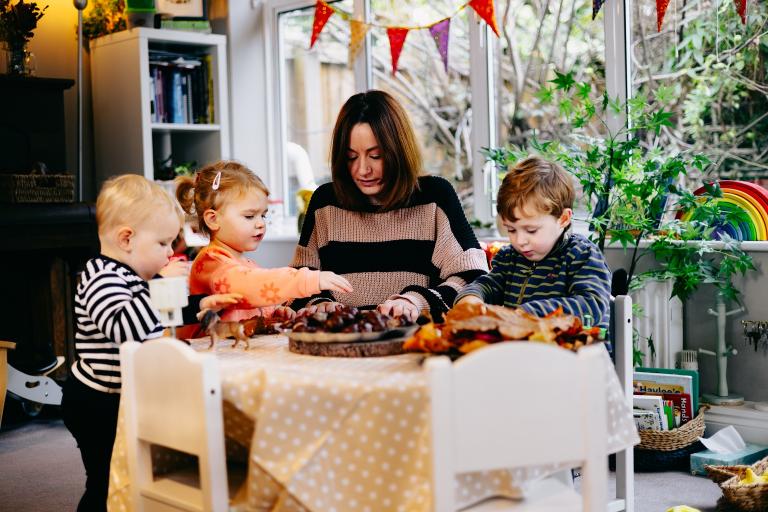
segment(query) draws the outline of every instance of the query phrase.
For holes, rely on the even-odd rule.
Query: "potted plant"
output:
[[[38,22],[43,16],[48,6],[41,8],[34,2],[25,3],[24,0],[18,0],[16,4],[12,4],[10,0],[0,0],[0,39],[5,43],[7,55],[7,74],[24,75],[28,73],[27,62],[27,45],[32,38]]]
[[[647,98],[640,96],[631,99],[626,105],[604,95],[595,99],[589,83],[575,81],[572,73],[558,74],[551,85],[539,91],[538,98],[544,104],[555,104],[570,126],[570,135],[562,140],[543,141],[533,138],[529,148],[498,148],[486,150],[486,156],[505,172],[508,165],[532,152],[557,161],[573,174],[579,182],[592,240],[603,250],[608,245],[619,245],[631,254],[626,280],[619,284],[620,293],[639,287],[649,279],[671,279],[673,283],[671,295],[685,301],[702,284],[713,284],[723,301],[739,301],[739,293],[733,283],[733,277],[755,268],[751,257],[741,249],[739,242],[724,235],[712,242],[712,235],[719,224],[733,220],[739,213],[722,209],[715,200],[723,195],[716,182],[706,184],[705,194],[696,196],[680,184],[689,180],[691,171],[704,172],[710,161],[705,155],[663,151],[658,139],[662,127],[671,125],[672,113],[651,108]],[[616,131],[609,130],[607,119],[610,114],[619,115],[626,114],[626,122]],[[656,94],[656,103],[663,104],[669,101],[671,90],[660,86]],[[637,264],[647,256],[652,256],[656,264],[641,272]],[[676,213],[681,210],[694,212],[689,220],[678,219]]]

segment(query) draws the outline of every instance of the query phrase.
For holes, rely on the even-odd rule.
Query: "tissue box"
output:
[[[705,465],[750,465],[768,455],[768,447],[747,443],[745,448],[736,452],[726,453],[717,453],[710,450],[706,450],[696,453],[690,455],[690,469],[692,474],[697,475],[706,475]]]

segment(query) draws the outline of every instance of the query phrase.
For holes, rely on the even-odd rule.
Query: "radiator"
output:
[[[683,349],[683,318],[682,303],[677,297],[670,299],[674,281],[668,280],[662,281],[647,281],[642,288],[631,292],[633,303],[638,304],[642,309],[640,316],[633,316],[634,325],[640,336],[638,347],[644,354],[642,358],[642,366],[661,368],[675,368],[677,354]],[[648,336],[652,336],[656,354],[652,354],[647,342]]]

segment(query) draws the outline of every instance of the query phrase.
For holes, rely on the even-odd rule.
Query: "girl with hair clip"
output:
[[[306,307],[312,310],[331,310],[341,303],[363,308],[377,308],[383,313],[415,320],[423,310],[428,310],[436,321],[440,320],[464,285],[488,271],[487,260],[464,214],[455,191],[449,182],[438,176],[423,176],[421,156],[411,124],[402,106],[385,91],[373,90],[351,96],[340,110],[333,133],[331,153],[332,183],[321,185],[312,196],[292,266],[333,271],[344,275],[354,287],[354,292],[327,291],[305,300],[293,301],[292,308]]]
[[[190,293],[239,293],[244,297],[240,302],[225,309],[220,315],[223,321],[239,321],[261,315],[278,321],[293,318],[293,311],[282,304],[295,298],[311,296],[324,290],[339,293],[352,293],[352,287],[346,279],[332,272],[286,267],[269,269],[261,268],[243,253],[257,249],[265,234],[269,191],[256,174],[242,164],[231,161],[221,161],[202,168],[192,177],[177,177],[177,198],[184,211],[197,216],[200,230],[210,237],[210,243],[202,249],[193,262],[189,280]],[[193,329],[184,329],[181,336],[188,338],[205,335],[198,325]]]

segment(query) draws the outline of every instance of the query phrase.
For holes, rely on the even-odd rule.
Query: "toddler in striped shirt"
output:
[[[173,273],[179,273],[179,266],[168,266],[174,240],[179,233],[183,216],[177,202],[158,185],[138,175],[123,175],[106,181],[95,204],[101,255],[88,261],[77,286],[75,301],[75,361],[63,390],[62,406],[64,423],[76,439],[86,471],[86,490],[78,505],[78,511],[106,511],[111,453],[115,438],[121,383],[119,345],[126,341],[143,341],[162,336],[163,332],[159,313],[151,304],[147,280],[157,277],[165,269]],[[241,297],[235,294],[190,297],[190,303],[182,312],[186,323],[196,322],[195,314],[201,309],[217,310],[239,301]]]

